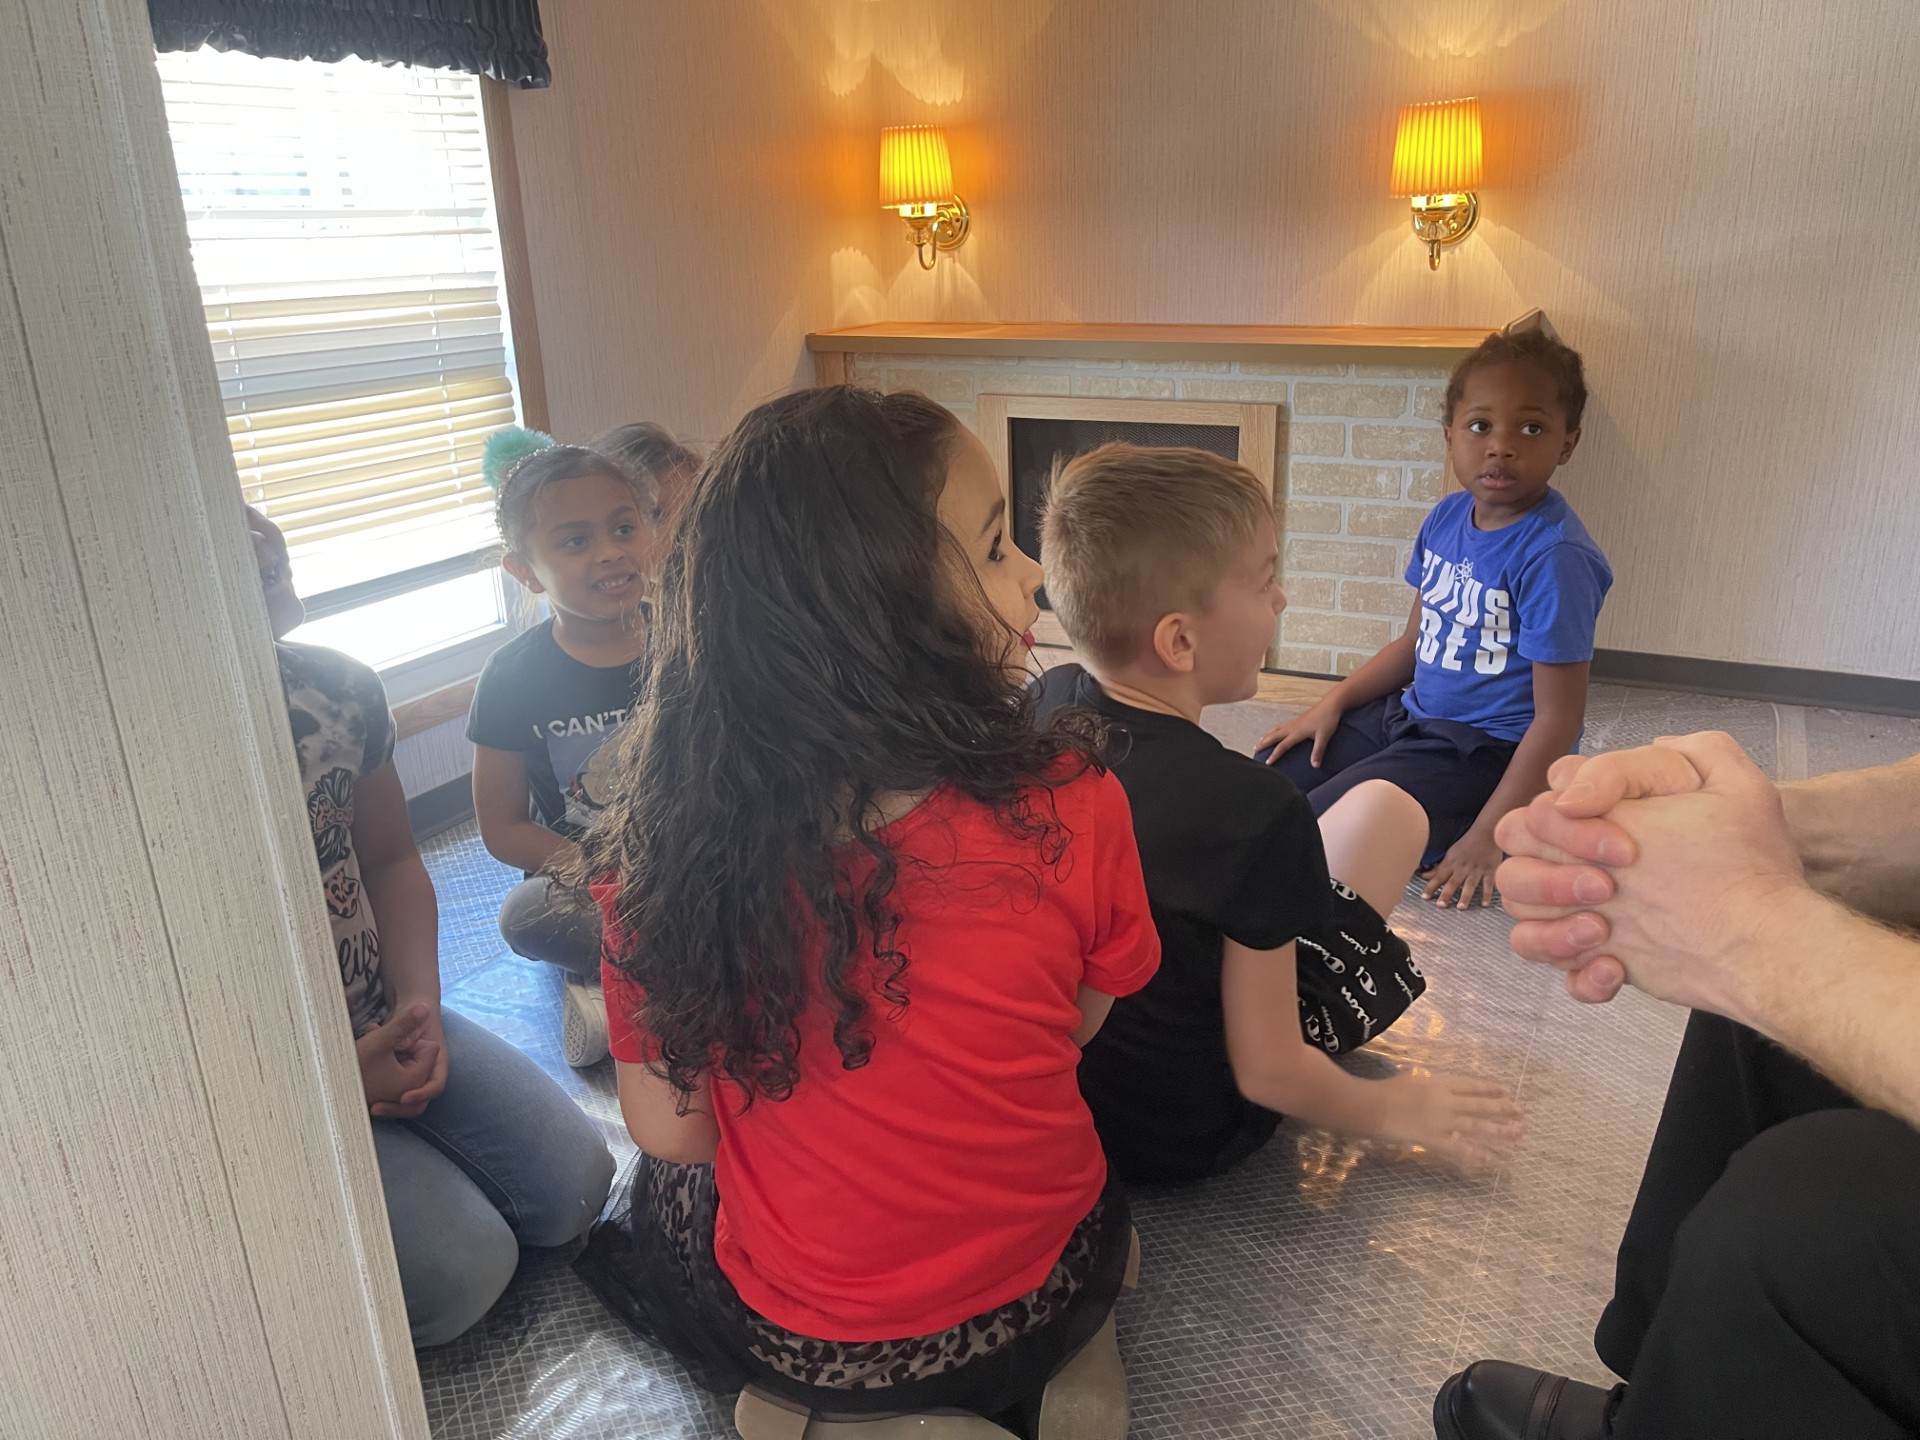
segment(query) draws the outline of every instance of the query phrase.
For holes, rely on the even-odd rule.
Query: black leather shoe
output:
[[[1433,1415],[1436,1440],[1603,1440],[1611,1434],[1611,1420],[1624,1386],[1608,1390],[1531,1368],[1496,1360],[1481,1360],[1446,1381],[1436,1396]]]

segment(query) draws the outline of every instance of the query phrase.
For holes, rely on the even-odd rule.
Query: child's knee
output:
[[[518,1243],[536,1248],[566,1245],[585,1233],[604,1207],[617,1169],[609,1150],[590,1125],[583,1125],[583,1139],[554,1157],[536,1194],[530,1196],[517,1217]]]
[[[450,1343],[478,1323],[505,1291],[518,1265],[519,1243],[505,1221],[490,1207],[467,1212],[430,1235],[414,1234],[396,1248],[412,1340],[417,1349]]]
[[[523,947],[529,944],[537,932],[547,923],[550,912],[546,900],[546,884],[542,879],[523,880],[512,888],[503,900],[497,921],[502,938],[515,953],[525,955]]]
[[[1424,848],[1429,835],[1429,820],[1425,809],[1415,797],[1393,782],[1382,778],[1371,778],[1354,785],[1339,803],[1343,805],[1351,804],[1364,817],[1370,828],[1403,836]]]

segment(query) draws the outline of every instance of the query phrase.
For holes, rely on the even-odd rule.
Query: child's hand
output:
[[[1447,851],[1440,861],[1426,873],[1421,897],[1434,899],[1444,909],[1457,894],[1457,909],[1470,908],[1477,892],[1484,908],[1492,905],[1495,892],[1494,874],[1504,857],[1499,845],[1490,837],[1471,830]]]
[[[429,1047],[433,1062],[424,1079],[392,1100],[383,1100],[367,1108],[384,1120],[409,1120],[425,1111],[447,1087],[447,1037],[440,1025],[440,1006],[428,1003],[427,1024],[414,1044],[414,1054],[420,1054],[422,1047]],[[402,1008],[413,1010],[420,1008],[415,1005]]]
[[[1327,744],[1337,729],[1343,712],[1323,699],[1297,716],[1270,729],[1255,748],[1256,752],[1268,746],[1272,748],[1264,763],[1274,764],[1290,749],[1311,738],[1310,764],[1316,768],[1320,767]]]
[[[385,1022],[356,1039],[356,1049],[365,1095],[372,1114],[402,1118],[396,1109],[406,1096],[431,1082],[438,1071],[440,1088],[444,1088],[446,1064],[437,1013],[432,1006],[420,1002],[396,1012]],[[425,1109],[424,1101],[412,1114]]]
[[[1523,1114],[1496,1083],[1459,1075],[1415,1071],[1375,1083],[1395,1088],[1385,1138],[1417,1147],[1456,1172],[1469,1176],[1486,1175],[1500,1166],[1523,1136]]]

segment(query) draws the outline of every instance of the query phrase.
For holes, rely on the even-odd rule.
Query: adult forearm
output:
[[[1751,958],[1726,1008],[1729,1015],[1795,1052],[1865,1104],[1888,1111],[1920,1128],[1920,1052],[1912,1039],[1920,1030],[1920,942],[1852,912],[1828,898],[1803,891],[1782,899],[1780,913],[1766,925],[1767,939]]]
[[[381,975],[389,1000],[397,1008],[420,1000],[437,1006],[440,996],[437,938],[437,899],[425,865],[416,856],[367,871],[361,879],[378,926],[381,950]]]
[[[1920,756],[1896,764],[1836,774],[1780,787],[1788,826],[1811,884],[1854,910],[1890,923],[1920,928]]]

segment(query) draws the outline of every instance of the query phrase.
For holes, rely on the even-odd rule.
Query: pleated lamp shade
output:
[[[881,133],[880,174],[881,205],[886,208],[940,204],[950,201],[954,195],[948,146],[943,132],[936,126],[916,125],[884,128]]]
[[[1390,195],[1400,198],[1421,195],[1453,194],[1478,190],[1482,180],[1482,135],[1480,109],[1477,97],[1407,105],[1400,114],[1393,161]]]

